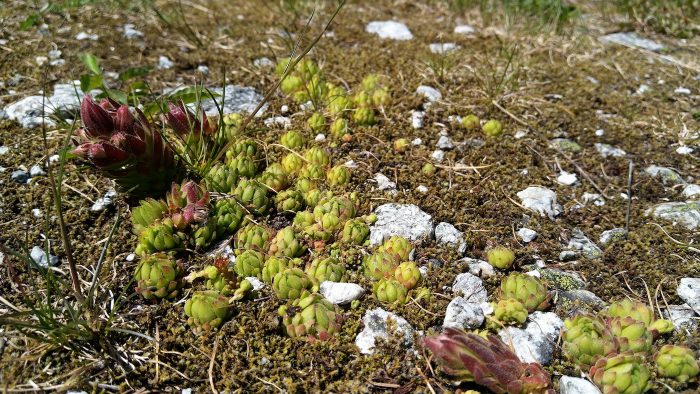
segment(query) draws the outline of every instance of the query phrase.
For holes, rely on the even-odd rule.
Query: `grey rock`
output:
[[[562,212],[562,208],[557,202],[557,197],[555,192],[547,188],[531,186],[517,193],[517,195],[520,199],[522,204],[525,208],[536,212],[540,214],[540,216],[547,216],[552,220]]]
[[[476,303],[486,302],[488,299],[488,295],[482,280],[478,277],[470,273],[461,273],[456,277],[452,287],[452,292],[457,295],[461,295],[467,302]]]
[[[171,60],[166,56],[160,55],[158,61],[157,68],[159,69],[163,69],[168,70],[166,69],[171,69],[174,65],[173,61]]]
[[[275,64],[269,58],[265,57],[260,57],[262,58],[258,58],[253,61],[253,65],[257,67],[267,67],[272,66]]]
[[[690,147],[686,146],[680,146],[675,150],[677,154],[684,155],[688,155],[693,153],[694,151],[694,149]]]
[[[689,184],[684,187],[682,194],[686,198],[695,198],[700,197],[700,185],[696,184]]]
[[[423,120],[425,116],[425,112],[423,111],[412,111],[411,114],[411,123],[413,128],[415,129],[419,129],[423,127],[424,125]]]
[[[562,376],[559,382],[559,394],[601,394],[600,390],[592,383],[586,379],[574,377],[566,376]]]
[[[677,295],[684,301],[698,314],[700,314],[700,278],[691,278],[687,277],[681,279],[679,284],[677,288]]]
[[[600,234],[599,241],[600,245],[604,247],[614,242],[621,240],[625,238],[626,233],[624,228],[612,228],[614,229],[604,231]]]
[[[531,242],[537,237],[538,233],[535,231],[528,228],[520,228],[516,233],[519,238],[524,242],[527,243]]]
[[[605,201],[603,197],[599,194],[595,193],[591,193],[585,192],[587,193],[583,193],[582,198],[584,202],[584,204],[587,204],[591,202],[596,206],[601,206],[605,205]]]
[[[599,143],[595,143],[595,148],[600,155],[605,158],[610,157],[623,157],[627,154],[624,150],[614,147],[608,144]]]
[[[436,89],[432,87],[424,85],[420,85],[416,90],[416,93],[424,96],[427,100],[429,104],[437,101],[442,99],[442,94]]]
[[[469,302],[465,299],[461,297],[456,297],[448,304],[443,324],[443,327],[449,327],[463,329],[475,329],[480,327],[484,321],[484,312],[478,303]]]
[[[495,275],[496,273],[494,267],[486,261],[470,258],[464,258],[458,261],[461,262],[466,262],[469,267],[469,273],[476,276],[483,278],[487,278]]]
[[[683,329],[693,330],[700,325],[700,319],[692,308],[687,304],[680,305],[669,305],[667,309],[662,310],[663,317],[672,321],[676,330],[685,330]]]
[[[205,65],[199,65],[196,70],[198,72],[207,75],[205,74],[209,74],[209,68]]]
[[[377,338],[381,338],[388,339],[390,334],[390,327],[403,336],[403,344],[408,348],[412,346],[414,329],[411,326],[404,318],[380,308],[368,310],[363,317],[364,329],[356,336],[355,343],[362,354],[372,354],[374,351],[375,342]]]
[[[80,32],[76,34],[75,39],[80,41],[85,40],[90,40],[95,41],[99,38],[97,34],[91,34],[84,32]]]
[[[38,165],[34,165],[30,168],[29,173],[30,177],[33,177],[42,176],[46,174],[44,170]]]
[[[561,252],[560,251],[559,260],[563,262],[575,260],[577,255],[575,251],[566,250]]]
[[[394,21],[372,21],[367,24],[365,28],[366,32],[378,35],[381,39],[389,39],[403,41],[412,39],[413,35],[405,24]]]
[[[654,217],[670,221],[676,224],[678,224],[690,230],[694,230],[700,227],[700,201],[693,201],[691,202],[675,202],[663,203],[658,205],[646,213],[652,213]]]
[[[444,135],[440,136],[435,146],[439,149],[445,150],[449,150],[453,148],[455,146],[454,145],[450,137]]]
[[[556,310],[559,315],[569,318],[581,313],[586,312],[590,313],[598,311],[605,307],[605,302],[593,293],[589,291],[581,289],[573,289],[571,290],[557,291],[556,300]]]
[[[457,50],[461,47],[454,43],[450,42],[446,43],[431,43],[429,46],[430,51],[435,54],[445,54],[456,51]]]
[[[123,26],[124,37],[131,39],[143,37],[145,35],[140,31],[135,29],[135,25],[128,23]]]
[[[54,267],[58,265],[59,261],[58,257],[50,254],[47,261],[47,255],[43,249],[38,246],[34,246],[31,251],[30,254],[31,259],[41,268],[47,268],[50,266]]]
[[[274,126],[280,126],[284,128],[287,128],[291,126],[291,119],[287,117],[281,116],[273,116],[275,117],[268,118],[264,120],[264,124],[269,127]]]
[[[386,239],[394,235],[401,236],[413,242],[420,241],[424,239],[433,237],[433,221],[432,217],[417,206],[412,204],[404,204],[390,203],[379,206],[375,211],[378,220],[370,227],[370,245],[379,245]]]
[[[26,97],[5,107],[6,117],[10,119],[18,122],[25,128],[35,128],[41,126],[42,122],[42,111],[44,123],[49,127],[55,125],[54,120],[50,118],[52,114],[65,119],[72,117],[74,113],[78,110],[83,93],[79,87],[79,82],[71,84],[58,84],[54,85],[54,94],[45,98],[39,95]]]
[[[467,245],[462,232],[455,228],[452,224],[442,222],[437,224],[434,230],[435,238],[438,244],[444,244],[454,246],[457,250],[458,254],[462,255],[466,251]]]
[[[220,95],[214,99],[211,98],[203,99],[200,104],[201,108],[209,116],[219,116],[219,107],[224,115],[235,113],[251,113],[263,99],[263,96],[258,93],[254,88],[235,85],[228,85],[224,88],[217,87],[211,88],[210,92]],[[268,105],[266,102],[256,115],[259,118],[266,110]],[[183,88],[172,90],[171,93],[175,93]],[[189,106],[194,110],[195,104]]]
[[[499,331],[499,335],[506,344],[511,344],[514,349],[516,354],[521,361],[526,363],[537,362],[543,365],[549,365],[552,360],[554,351],[560,331],[563,326],[563,322],[555,313],[549,312],[542,312],[536,311],[529,315],[525,328],[507,327]]]
[[[685,180],[674,170],[666,167],[651,165],[644,170],[649,175],[655,178],[660,178],[662,183],[667,186],[680,185],[686,184]]]
[[[659,52],[664,49],[663,45],[652,40],[641,37],[636,32],[617,32],[600,37],[600,41],[607,43],[614,43],[625,46],[638,48],[648,50],[654,52]]]
[[[568,244],[568,248],[579,251],[584,257],[590,260],[600,258],[603,254],[602,250],[585,235],[581,230],[576,228],[572,232],[572,237]]]
[[[11,175],[11,179],[15,182],[21,184],[27,184],[30,178],[29,174],[25,171],[20,169],[21,170],[15,170]]]
[[[364,293],[364,289],[360,285],[353,283],[337,282],[325,281],[320,284],[320,293],[328,300],[332,303],[341,305],[343,304],[347,304],[362,297]]]
[[[104,196],[97,199],[91,207],[90,210],[93,212],[98,212],[102,211],[112,205],[114,201],[118,194],[115,189],[109,189]]]
[[[445,152],[439,149],[436,149],[436,150],[432,152],[430,156],[435,162],[440,163],[444,160]]]

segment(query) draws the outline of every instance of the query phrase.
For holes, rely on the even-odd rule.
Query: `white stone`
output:
[[[437,224],[434,230],[435,238],[438,244],[446,244],[451,246],[456,247],[458,254],[462,255],[466,251],[467,245],[462,232],[457,229],[451,224],[444,222],[442,222]]]
[[[291,126],[291,119],[287,117],[281,116],[273,116],[275,117],[268,118],[264,120],[264,124],[269,127],[274,126],[280,126],[284,128],[287,128]]]
[[[478,303],[469,302],[462,297],[456,297],[448,304],[443,323],[443,327],[449,327],[463,329],[475,329],[480,327],[484,321],[484,313]]]
[[[460,47],[454,43],[450,42],[446,43],[431,43],[429,46],[430,51],[435,54],[444,54],[452,52],[458,50]]]
[[[136,254],[135,253],[131,253],[127,255],[125,259],[126,261],[131,262],[135,260]]]
[[[647,214],[651,213],[655,217],[671,221],[675,224],[678,224],[690,230],[694,230],[700,227],[700,201],[691,201],[689,202],[672,202],[659,204],[647,212]]]
[[[377,183],[377,189],[380,190],[385,190],[391,192],[396,192],[396,183],[390,180],[388,177],[381,173],[376,173],[374,179]]]
[[[700,314],[700,278],[690,278],[686,277],[681,279],[677,289],[677,295],[684,301],[698,314]]]
[[[470,258],[467,257],[459,260],[458,262],[466,262],[469,267],[469,273],[476,276],[483,278],[487,278],[495,275],[496,274],[495,270],[493,266],[487,262],[482,260]]]
[[[463,34],[467,35],[472,34],[476,31],[475,30],[472,26],[468,25],[459,25],[455,27],[454,32],[454,33],[459,34]]]
[[[488,296],[482,280],[478,277],[470,273],[461,273],[456,277],[452,287],[452,292],[457,295],[461,295],[467,302],[476,303],[486,302],[488,300]]]
[[[420,85],[416,90],[416,93],[422,95],[427,99],[429,103],[432,103],[442,99],[442,94],[436,89],[432,87],[424,85]]]
[[[416,189],[418,192],[423,193],[427,193],[429,189],[425,186],[423,185],[419,185]]]
[[[562,212],[562,208],[557,202],[557,197],[555,192],[546,188],[531,186],[517,193],[517,195],[521,200],[522,205],[527,209],[534,211],[540,214],[540,216],[547,216],[552,220]]]
[[[700,197],[700,185],[696,184],[689,184],[687,185],[686,185],[682,192],[683,196],[687,198],[691,198]]]
[[[322,142],[326,140],[326,138],[325,134],[321,133],[320,133],[315,136],[314,141],[318,142]]]
[[[640,84],[640,85],[634,94],[641,95],[645,93],[651,89],[648,85],[644,84]]]
[[[124,36],[129,39],[142,37],[145,35],[140,31],[135,29],[135,25],[128,23],[123,26],[123,28]]]
[[[48,262],[47,259],[47,255],[43,249],[38,246],[34,246],[31,251],[30,254],[31,259],[41,268],[47,268],[50,266],[56,266],[59,264],[59,260],[57,256],[51,255],[49,253]]]
[[[420,146],[422,143],[422,139],[420,138],[414,138],[416,139],[412,140],[411,144],[415,146]]]
[[[610,157],[623,157],[627,154],[624,150],[614,147],[608,144],[598,143],[594,144],[596,150],[601,156],[605,158]]]
[[[377,216],[377,221],[370,228],[370,245],[380,245],[384,240],[389,238],[394,235],[401,236],[413,242],[429,239],[433,237],[433,221],[432,217],[417,206],[412,204],[404,204],[390,203],[379,206],[374,212]]]
[[[537,232],[531,229],[526,228],[522,228],[517,231],[517,235],[523,242],[528,243],[534,240],[537,236]]]
[[[196,70],[198,72],[204,74],[209,74],[209,68],[205,65],[199,65]]]
[[[599,137],[602,137],[605,133],[606,132],[602,129],[599,129],[595,130],[595,135]]]
[[[362,297],[364,293],[364,289],[360,285],[352,283],[338,282],[325,281],[320,284],[320,293],[329,301],[334,304],[347,304]]]
[[[157,68],[160,69],[168,69],[172,68],[175,64],[166,56],[161,56],[163,55],[159,56],[158,61]]]
[[[413,35],[405,24],[394,21],[372,21],[367,24],[365,30],[369,33],[376,34],[383,39],[390,39],[403,41],[412,39]]]
[[[346,168],[352,168],[350,169],[356,168],[358,167],[357,163],[352,160],[353,159],[349,160],[343,164]]]
[[[499,331],[499,335],[505,343],[511,345],[520,360],[526,363],[537,362],[543,365],[549,365],[552,360],[554,351],[560,331],[563,326],[563,322],[555,313],[549,312],[542,312],[536,311],[529,315],[525,328],[507,327]]]
[[[600,194],[594,193],[590,193],[587,192],[583,193],[582,198],[585,204],[592,202],[597,206],[601,206],[605,205],[605,201]]]
[[[441,163],[444,159],[445,152],[439,149],[436,149],[436,150],[432,152],[430,156],[431,158],[432,159],[438,163]]]
[[[257,67],[268,67],[273,65],[274,64],[269,58],[265,57],[260,57],[262,58],[258,58],[253,61],[253,65]]]
[[[515,132],[514,138],[519,139],[521,139],[527,136],[527,131],[522,129]]]
[[[375,342],[377,338],[381,338],[388,339],[390,327],[394,329],[398,333],[403,335],[403,344],[407,347],[411,347],[413,343],[413,334],[414,330],[408,322],[404,318],[380,308],[368,310],[363,317],[364,329],[356,336],[355,343],[362,354],[371,354],[374,352]]]
[[[641,37],[633,32],[619,32],[610,34],[600,37],[600,41],[605,42],[618,44],[630,47],[634,47],[656,52],[658,52],[664,49],[663,45],[651,40]]]
[[[90,40],[95,41],[98,39],[98,35],[96,34],[89,34],[85,32],[79,32],[75,37],[76,40],[81,40],[79,41],[86,40]]]
[[[32,213],[33,217],[37,218],[37,219],[42,217],[43,215],[41,209],[35,208],[33,210],[32,208]]]
[[[413,128],[415,129],[419,129],[423,127],[424,125],[423,120],[425,116],[425,112],[423,111],[415,111],[415,110],[411,112],[411,123]]]
[[[678,94],[687,95],[688,95],[692,92],[687,88],[683,87],[679,87],[674,90],[674,93]]]
[[[117,192],[113,189],[109,189],[103,197],[97,199],[91,207],[90,210],[94,212],[99,212],[103,210],[113,204],[114,200],[117,196]]]
[[[454,146],[452,141],[450,137],[443,135],[441,136],[440,136],[436,144],[437,149],[449,150],[453,148]]]
[[[557,182],[563,185],[570,186],[571,186],[577,183],[578,181],[577,175],[575,173],[571,173],[564,171],[562,171],[557,178]]]
[[[245,279],[251,284],[252,288],[253,291],[257,292],[261,290],[266,287],[265,283],[260,280],[256,277],[246,277]]]
[[[31,177],[33,177],[42,176],[46,174],[44,170],[38,165],[34,165],[30,168],[29,173]]]
[[[5,146],[0,146],[0,155],[3,155],[9,152],[9,147]]]
[[[289,112],[289,106],[287,105],[282,105],[280,109],[280,112],[284,114]]]
[[[690,147],[686,146],[680,146],[676,149],[676,153],[680,154],[681,155],[688,155],[693,153],[694,151],[694,149]]]
[[[592,383],[586,379],[574,377],[566,376],[562,376],[559,382],[559,394],[600,394],[600,390]]]
[[[35,59],[36,64],[39,66],[43,66],[49,60],[48,57],[44,56],[36,56]]]

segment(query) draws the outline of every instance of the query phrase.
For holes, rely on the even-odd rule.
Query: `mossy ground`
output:
[[[698,176],[698,155],[675,155],[675,147],[685,138],[682,131],[700,128],[691,114],[699,109],[697,69],[691,58],[700,52],[698,39],[681,42],[669,37],[654,37],[667,45],[666,53],[684,60],[686,67],[662,61],[659,56],[599,42],[596,37],[611,26],[593,14],[562,36],[502,25],[482,26],[478,14],[458,15],[439,2],[350,2],[310,55],[332,81],[354,88],[368,72],[388,76],[393,102],[375,127],[355,128],[353,141],[332,149],[335,162],[351,159],[359,164],[347,189],[360,193],[363,214],[388,201],[415,203],[439,221],[451,222],[468,236],[468,257],[484,258],[484,249],[495,242],[515,249],[518,265],[531,264],[536,254],[551,266],[578,272],[589,283],[587,288],[605,300],[630,296],[647,301],[647,293],[661,305],[679,303],[675,291],[678,278],[700,275],[699,254],[673,241],[697,243],[697,234],[645,216],[644,211],[658,202],[681,200],[680,189],[668,189],[641,173],[649,163],[675,168],[686,178]],[[358,309],[347,309],[341,334],[326,344],[290,340],[281,333],[276,312],[280,303],[266,290],[257,301],[242,303],[234,318],[218,332],[196,337],[186,325],[181,303],[152,305],[133,295],[129,285],[136,263],[125,260],[136,244],[128,220],[127,202],[121,200],[109,210],[96,214],[88,209],[111,186],[109,181],[77,163],[69,163],[64,184],[64,210],[81,275],[87,282],[118,210],[123,218],[107,252],[98,299],[106,305],[120,293],[128,298],[115,311],[117,325],[158,339],[157,343],[125,334],[111,334],[81,350],[56,349],[22,337],[9,339],[1,356],[0,383],[3,388],[27,388],[30,381],[56,389],[81,388],[97,391],[130,391],[145,387],[164,392],[188,387],[205,391],[272,392],[282,389],[292,392],[449,391],[454,389],[432,373],[424,353],[405,351],[396,339],[380,344],[374,356],[361,355],[353,343],[365,311],[381,304],[366,296]],[[23,33],[15,28],[34,7],[16,1],[0,10],[0,38],[13,37],[0,51],[0,100],[5,104],[85,73],[77,55],[88,52],[97,56],[106,72],[153,64],[164,54],[177,64],[172,70],[155,70],[145,78],[154,91],[185,84],[221,85],[224,81],[266,90],[275,82],[272,69],[253,66],[253,60],[264,55],[274,60],[288,55],[293,43],[279,31],[301,32],[312,8],[304,2],[295,10],[278,6],[278,2],[217,1],[186,5],[187,23],[204,46],[186,37],[182,19],[166,25],[140,3],[90,4],[44,15],[49,34],[39,35],[35,27]],[[20,250],[42,243],[42,233],[51,239],[54,254],[64,256],[54,214],[48,215],[51,199],[48,179],[40,178],[25,186],[14,184],[9,174],[20,165],[30,166],[46,161],[40,131],[23,129],[12,121],[1,120],[0,143],[11,150],[0,158],[4,170],[0,206],[0,241],[5,249]],[[468,270],[450,251],[429,242],[417,248],[416,260],[432,265],[427,285],[435,294],[432,300],[390,309],[405,317],[417,330],[426,331],[440,325],[450,296],[443,293],[457,274]],[[560,263],[558,255],[575,226],[595,241],[602,231],[625,225],[627,177],[628,159],[635,163],[629,238],[607,247],[601,260]],[[16,306],[24,299],[38,299],[47,291],[39,277],[16,259],[6,257],[0,275],[1,295]],[[555,189],[565,211],[555,222],[521,209],[515,193],[533,184]],[[486,143],[449,151],[436,176],[426,177],[420,171],[443,130],[456,142],[480,138]],[[447,122],[448,116],[471,113],[501,120],[507,133],[496,140]],[[406,42],[382,40],[363,31],[368,20],[404,20],[416,37]],[[444,99],[428,111],[423,130],[412,129],[410,113],[424,102],[414,91],[421,83],[441,90]],[[265,116],[277,115],[283,104],[292,106],[294,127],[313,137],[304,126],[306,118],[290,100],[276,93]],[[547,141],[561,135],[578,141],[584,151],[570,155],[551,150]],[[573,212],[585,192],[597,192],[583,171],[610,197],[602,207],[588,204]],[[371,178],[378,171],[397,181],[398,195],[393,197],[375,190]],[[36,66],[34,58],[60,48],[66,66],[45,68]],[[607,142],[628,152],[627,158],[601,158],[593,149],[596,142]],[[421,138],[425,143],[401,155],[392,151],[391,142],[398,137]],[[265,128],[260,119],[250,130],[264,142],[275,142],[283,130]],[[429,53],[428,43],[455,42],[463,49],[444,57]],[[560,168],[579,173],[580,185],[568,188],[555,182]],[[319,30],[333,9],[328,5],[318,9],[306,41]],[[531,244],[520,243],[513,233],[524,224],[540,234]],[[476,35],[466,36],[451,33],[458,21],[478,26]],[[126,40],[120,32],[126,22],[145,33],[142,39]],[[49,156],[66,136],[63,131],[48,132]],[[698,332],[686,337],[676,336],[668,340],[697,348]],[[98,42],[74,40],[80,30],[99,34]],[[574,373],[570,365],[556,361],[553,373]],[[643,96],[632,95],[643,82],[655,87]],[[205,259],[193,256],[187,267],[200,268]],[[681,85],[695,93],[685,96],[672,94]],[[202,63],[211,69],[206,77],[194,71]],[[500,280],[496,278],[486,281],[491,295]],[[156,2],[160,10],[173,10],[172,2]],[[488,166],[477,170],[458,170],[461,165]],[[45,212],[41,219],[32,217],[33,207]],[[523,139],[514,139],[516,130],[529,131]],[[369,288],[369,283],[358,275],[351,278]],[[507,68],[509,51],[514,51],[513,66]],[[415,191],[420,184],[428,187],[428,194]],[[603,128],[606,135],[597,138],[593,131]],[[561,94],[562,100],[545,98],[550,94]],[[491,103],[496,100],[511,116]],[[605,121],[597,111],[612,115]],[[273,160],[282,153],[270,150]],[[116,363],[110,354],[124,357]],[[657,381],[655,391],[665,391]],[[697,383],[683,389],[697,390]]]

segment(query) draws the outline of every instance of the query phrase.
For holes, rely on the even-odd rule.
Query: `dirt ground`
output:
[[[393,1],[350,1],[310,54],[333,82],[354,88],[368,72],[387,76],[393,101],[376,126],[354,130],[354,140],[331,149],[335,163],[352,159],[359,165],[347,190],[360,193],[362,214],[390,201],[416,204],[438,221],[452,223],[468,237],[467,257],[483,259],[485,247],[501,243],[515,250],[518,266],[533,264],[537,255],[551,267],[574,271],[587,281],[587,288],[607,302],[627,296],[664,305],[681,303],[675,292],[679,278],[700,276],[700,254],[688,245],[697,245],[699,233],[645,215],[645,211],[663,201],[682,201],[681,188],[665,186],[642,171],[651,164],[673,168],[689,181],[699,177],[697,152],[683,156],[675,152],[680,145],[698,146],[687,131],[700,131],[700,41],[696,38],[684,40],[642,31],[667,47],[661,54],[600,42],[597,37],[619,29],[619,23],[590,11],[559,34],[496,21],[485,23],[477,11],[456,12],[441,2]],[[65,172],[63,206],[80,274],[87,284],[91,279],[95,263],[118,215],[121,221],[107,250],[97,295],[105,316],[112,313],[113,324],[122,329],[72,348],[50,346],[14,332],[1,344],[0,388],[9,392],[81,389],[91,392],[135,391],[258,392],[454,392],[446,379],[433,375],[423,351],[407,352],[396,338],[382,343],[371,357],[360,354],[354,343],[366,310],[381,306],[406,318],[417,331],[430,332],[440,327],[450,297],[441,293],[457,274],[469,270],[450,250],[431,241],[417,248],[416,260],[432,267],[426,286],[437,295],[430,302],[389,308],[371,297],[362,298],[359,308],[347,308],[341,334],[331,341],[312,344],[287,338],[280,332],[277,311],[280,304],[268,287],[258,301],[241,303],[233,319],[217,332],[198,336],[189,331],[181,302],[150,304],[133,294],[131,278],[137,262],[126,259],[136,244],[124,198],[98,214],[88,208],[113,185],[79,161],[70,161]],[[170,70],[155,69],[144,78],[153,91],[196,83],[220,87],[224,81],[265,91],[276,82],[272,67],[254,66],[253,61],[263,56],[275,61],[288,55],[295,42],[281,32],[301,33],[313,7],[303,2],[293,10],[274,2],[216,1],[182,3],[186,18],[165,23],[149,8],[137,2],[91,3],[43,13],[38,24],[22,32],[17,26],[37,9],[30,2],[8,1],[0,10],[0,53],[0,100],[2,106],[86,73],[78,55],[94,53],[104,70],[118,72],[134,67],[156,65],[161,54],[176,63]],[[0,159],[0,243],[6,255],[0,271],[0,295],[13,305],[25,305],[50,293],[42,278],[6,251],[25,251],[50,239],[54,255],[65,255],[57,226],[47,177],[19,186],[10,177],[15,168],[44,163],[64,141],[66,130],[48,130],[46,151],[41,132],[0,119],[0,145],[10,148]],[[629,237],[604,249],[600,259],[563,262],[558,257],[576,227],[595,241],[604,230],[626,226],[628,165],[634,162]],[[515,193],[535,184],[555,190],[565,212],[553,221],[523,209]],[[316,135],[305,127],[306,116],[290,99],[278,92],[272,96],[268,110],[251,128],[256,138],[274,143],[285,130],[265,127],[261,119],[280,114],[282,105],[291,106],[293,126],[311,139]],[[502,121],[506,133],[501,138],[486,138],[479,132],[467,132],[447,117],[470,113]],[[383,40],[364,31],[368,21],[393,19],[405,22],[415,37],[409,41]],[[468,141],[464,148],[448,150],[435,176],[421,174],[442,131],[456,142]],[[419,85],[431,85],[443,95],[427,112],[422,129],[411,127],[411,110],[419,110],[425,99],[414,92]],[[317,8],[304,43],[320,31],[334,8],[328,1]],[[576,154],[551,149],[550,140],[561,136],[577,141],[583,149]],[[373,177],[379,171],[397,183],[397,196],[377,190]],[[35,59],[54,49],[62,50],[63,66],[38,66]],[[628,156],[602,158],[593,146],[600,141],[624,150]],[[452,41],[462,48],[448,55],[432,55],[427,44]],[[424,141],[403,154],[391,150],[391,142],[400,137]],[[673,335],[665,341],[698,347],[699,332]],[[557,377],[574,374],[573,366],[558,358],[548,369]],[[536,241],[523,244],[514,232],[524,225],[539,232]],[[561,170],[578,174],[579,185],[567,187],[555,181]],[[143,38],[125,39],[120,30],[128,22],[144,33]],[[583,192],[608,195],[603,206],[583,202]],[[454,26],[464,23],[476,27],[473,35],[453,34]],[[206,263],[204,256],[192,256],[187,268],[194,270]],[[96,41],[74,39],[82,31],[100,35]],[[656,379],[653,392],[665,392],[668,382]],[[164,12],[175,10],[174,2],[155,3]],[[492,295],[501,277],[485,281]],[[677,389],[695,393],[697,382]],[[652,87],[647,93],[635,94],[642,83]],[[691,95],[674,94],[677,87],[689,88]],[[156,342],[129,334],[126,330],[156,338]],[[67,266],[60,265],[57,274],[67,279]],[[207,75],[195,71],[202,64],[210,68]],[[356,283],[368,284],[359,274],[352,274]],[[485,167],[476,170],[460,169],[460,165]],[[416,190],[420,184],[429,188],[427,194]],[[45,214],[37,218],[31,210],[38,208]],[[664,61],[665,54],[679,61]]]

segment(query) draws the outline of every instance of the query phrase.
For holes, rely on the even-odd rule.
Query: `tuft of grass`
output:
[[[700,0],[615,0],[614,3],[618,10],[624,13],[628,16],[630,23],[634,24],[637,28],[650,29],[659,33],[670,35],[680,38],[690,38],[700,33]]]
[[[579,15],[577,8],[567,0],[445,0],[450,8],[457,12],[464,13],[478,7],[483,19],[490,24],[493,20],[504,19],[510,24],[520,24],[539,29],[552,28],[559,32]]]

